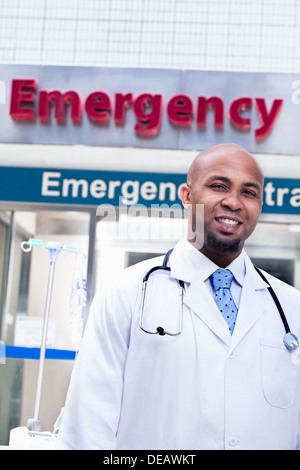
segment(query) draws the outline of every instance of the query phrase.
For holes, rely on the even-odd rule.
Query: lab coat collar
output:
[[[199,280],[205,281],[218,267],[194,247],[189,243],[187,239],[182,239],[176,245],[170,257],[171,276],[186,282],[191,283],[196,274]]]
[[[171,276],[177,279],[181,279],[186,282],[191,283],[195,277],[202,281],[206,281],[209,277],[219,266],[214,263],[189,243],[187,239],[182,239],[176,245],[170,257]],[[237,282],[243,287],[245,275],[250,276],[254,290],[264,289],[268,287],[268,284],[259,276],[254,267],[245,250],[243,250],[241,254],[227,266],[227,269],[231,270]]]
[[[257,272],[248,256],[244,250],[241,257],[244,261],[245,277],[242,279],[239,273],[237,279],[243,286],[236,326],[232,336],[231,336],[227,325],[205,284],[205,281],[214,270],[219,267],[213,263],[208,262],[206,257],[195,249],[186,239],[179,241],[170,257],[171,276],[177,279],[182,279],[186,284],[186,292],[184,298],[184,303],[221,339],[226,343],[231,351],[264,312],[266,307],[262,299],[260,291],[265,290],[268,286],[261,278]],[[231,268],[236,268],[236,266],[231,266]]]

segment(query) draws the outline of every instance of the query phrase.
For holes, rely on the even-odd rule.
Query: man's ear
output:
[[[183,184],[180,189],[180,197],[183,205],[185,209],[188,209],[191,203],[190,196],[190,188],[186,185],[188,184]]]

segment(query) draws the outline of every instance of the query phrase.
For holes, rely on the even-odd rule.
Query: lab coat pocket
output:
[[[261,356],[262,378],[263,393],[267,401],[273,406],[281,408],[287,408],[293,405],[294,401],[298,374],[299,366],[293,362],[291,352],[289,352],[281,342],[266,340],[261,340]]]

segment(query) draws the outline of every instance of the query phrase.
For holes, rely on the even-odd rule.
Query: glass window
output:
[[[86,291],[90,240],[90,212],[69,211],[31,210],[33,211],[0,211],[0,240],[1,244],[0,265],[1,296],[0,300],[1,340],[5,343],[6,349],[5,364],[0,364],[0,445],[7,445],[9,441],[9,433],[12,428],[19,426],[26,426],[28,419],[33,418],[36,402],[36,391],[42,333],[50,275],[50,252],[46,247],[48,242],[56,242],[69,249],[60,252],[55,263],[49,315],[47,342],[47,354],[44,365],[39,417],[42,423],[42,430],[53,431],[53,426],[63,406],[75,355],[78,350],[85,320]],[[21,244],[31,239],[42,241],[41,246],[33,245],[30,251],[22,251]],[[74,247],[78,253],[73,252],[69,247]],[[25,249],[30,246],[26,244]]]

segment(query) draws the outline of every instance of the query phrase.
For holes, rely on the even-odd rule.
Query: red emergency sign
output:
[[[54,120],[65,122],[67,118],[67,105],[70,105],[70,119],[75,122],[80,122],[84,111],[90,120],[102,124],[108,123],[112,118],[117,125],[125,124],[126,114],[131,109],[135,117],[134,132],[144,137],[156,135],[160,131],[163,108],[163,96],[159,94],[143,93],[135,97],[132,92],[123,93],[118,91],[112,98],[106,93],[102,91],[94,91],[85,98],[84,104],[78,92],[71,90],[64,92],[57,90],[38,90],[36,79],[12,79],[10,103],[10,115],[13,119],[24,120],[33,120],[37,118],[43,121],[50,121],[51,107],[54,107]],[[225,107],[224,100],[218,96],[197,96],[195,102],[188,96],[184,94],[177,94],[167,101],[166,108],[167,119],[173,126],[188,127],[195,121],[197,127],[205,128],[207,124],[207,112],[214,112],[214,125],[215,129],[224,127],[225,113]],[[242,96],[234,99],[230,104],[228,110],[228,119],[232,125],[243,130],[250,130],[252,124],[249,112],[254,106],[259,119],[259,127],[253,129],[257,140],[264,138],[269,135],[280,111],[284,100],[279,98],[274,99],[268,109],[266,101],[263,97],[256,97]]]

